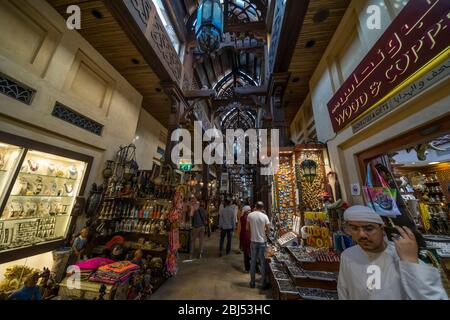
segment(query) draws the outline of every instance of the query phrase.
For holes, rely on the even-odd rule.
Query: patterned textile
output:
[[[105,272],[111,272],[117,274],[124,273],[130,270],[132,270],[138,268],[138,266],[134,264],[129,261],[120,261],[100,267],[99,270]]]
[[[76,265],[77,266],[82,270],[96,270],[100,267],[114,263],[115,261],[110,259],[102,258],[94,258],[87,260],[78,262]]]
[[[95,282],[100,282],[108,284],[112,284],[121,283],[126,281],[132,276],[140,271],[140,267],[128,261],[118,261],[120,262],[115,262],[111,264],[100,267],[97,271],[89,277],[89,280]]]

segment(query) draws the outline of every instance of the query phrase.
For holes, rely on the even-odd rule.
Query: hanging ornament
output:
[[[311,160],[304,160],[301,164],[301,165],[303,176],[308,183],[312,183],[315,179],[317,175],[317,164],[315,161]]]
[[[222,40],[223,28],[223,8],[220,0],[202,0],[197,12],[197,22],[195,30],[198,45],[201,50],[206,53],[212,53],[218,49]]]

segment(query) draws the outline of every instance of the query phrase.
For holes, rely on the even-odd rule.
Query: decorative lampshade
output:
[[[201,0],[201,4],[198,9],[196,26],[195,31],[199,48],[206,53],[210,53],[218,49],[222,39],[223,29],[223,7],[219,0]]]
[[[304,177],[306,181],[310,183],[314,181],[317,175],[317,164],[315,161],[311,160],[304,160],[301,164],[301,165],[303,176]]]

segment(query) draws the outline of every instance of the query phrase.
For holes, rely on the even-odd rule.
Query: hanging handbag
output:
[[[374,170],[378,178],[381,183],[382,187],[374,187],[372,181],[372,170],[369,162],[367,168],[366,185],[363,189],[365,198],[368,205],[381,216],[392,217],[400,216],[402,214],[398,208],[396,201],[397,189],[391,189],[387,183],[375,167]]]

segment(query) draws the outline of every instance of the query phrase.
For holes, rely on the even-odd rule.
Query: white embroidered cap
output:
[[[377,214],[372,208],[365,206],[358,205],[348,208],[344,213],[344,221],[367,222],[374,223],[382,225],[384,225],[384,223],[382,219],[379,214]]]
[[[244,206],[242,210],[244,212],[251,211],[251,207],[247,205],[248,206]]]

